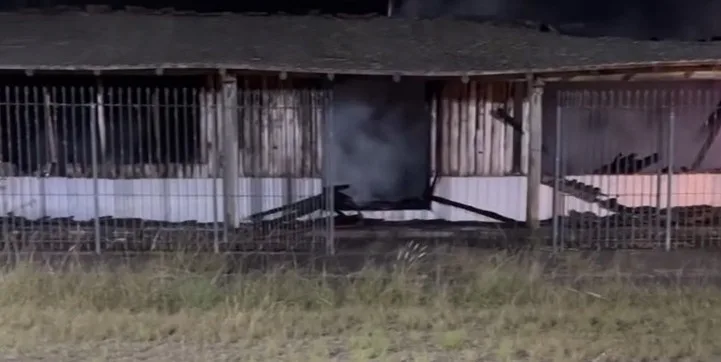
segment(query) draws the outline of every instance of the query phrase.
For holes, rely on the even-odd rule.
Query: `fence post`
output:
[[[675,132],[676,111],[674,100],[672,96],[668,121],[667,154],[667,180],[666,191],[667,195],[665,225],[665,247],[666,251],[671,251],[672,247],[671,227],[672,223],[672,209],[673,171],[674,166],[673,161],[675,150],[674,144]]]
[[[530,98],[529,119],[529,149],[527,183],[527,199],[526,222],[533,236],[540,226],[540,220],[539,216],[540,206],[540,196],[542,176],[542,101],[544,86],[543,82],[534,78],[530,73],[527,77],[528,93]]]
[[[103,99],[103,87],[101,78],[97,78],[95,93],[95,99],[91,100],[91,141],[91,163],[93,182],[94,227],[95,251],[98,255],[102,253],[100,220],[99,178],[99,165],[98,142],[100,139],[101,147],[104,137],[104,127],[98,127],[104,124]]]
[[[236,200],[237,188],[239,149],[238,141],[237,86],[237,76],[221,72],[222,93],[223,141],[223,187],[224,191],[223,196],[225,232],[225,242],[227,243],[229,227],[239,227],[239,221],[237,218],[237,204]]]
[[[335,242],[335,177],[334,163],[331,151],[334,138],[334,131],[333,129],[335,124],[333,120],[334,115],[333,92],[333,76],[328,74],[328,79],[324,84],[322,94],[324,106],[323,129],[324,136],[323,153],[323,180],[322,182],[326,192],[325,203],[325,209],[327,213],[325,247],[327,255],[333,255],[336,253]]]
[[[218,109],[217,84],[215,75],[208,75],[206,81],[206,83],[200,96],[201,108],[201,126],[200,130],[202,142],[201,147],[201,153],[203,153],[203,160],[208,161],[212,184],[213,231],[213,245],[215,254],[220,252],[220,227],[219,202],[220,192],[222,188],[218,185],[221,169],[219,151],[220,151],[219,140],[220,136],[218,120]]]
[[[653,222],[649,223],[649,229],[652,233],[654,248],[660,248],[662,242],[661,238],[662,236],[661,231],[664,226],[662,218],[663,208],[663,175],[664,177],[663,167],[659,167],[656,172],[656,201]],[[663,124],[663,117],[659,118],[658,132],[656,136],[658,155],[667,159],[666,166],[669,166],[668,161],[667,136],[668,138],[667,129],[668,124]],[[658,107],[665,113],[667,92],[663,90],[659,94],[655,94],[654,101],[658,103]]]
[[[553,251],[556,252],[564,246],[559,242],[561,230],[561,214],[566,201],[560,195],[561,180],[562,176],[561,171],[561,165],[562,139],[563,135],[562,130],[562,122],[563,108],[562,101],[563,95],[558,91],[556,98],[555,136],[554,153],[554,180],[552,194],[552,243]]]

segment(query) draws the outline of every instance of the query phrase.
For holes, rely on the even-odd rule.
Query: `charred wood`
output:
[[[638,160],[636,152],[624,156],[623,154],[619,153],[612,162],[601,167],[591,172],[595,174],[618,175],[627,174],[625,175],[637,173],[659,161],[659,153],[654,153]]]
[[[280,213],[283,215],[273,221],[288,221],[312,214],[318,211],[325,210],[331,203],[329,197],[332,192],[334,211],[339,215],[346,216],[341,210],[357,210],[358,206],[350,197],[341,191],[349,188],[349,185],[337,185],[330,188],[325,186],[319,195],[314,196],[295,202],[286,205],[250,215],[250,219],[257,222],[268,216]]]
[[[584,201],[594,203],[599,202],[601,197],[606,197],[607,195],[601,192],[600,188],[572,179],[561,179],[559,183],[559,191],[568,195]],[[552,188],[556,186],[553,177],[545,176],[542,181],[544,185]]]
[[[686,173],[691,172],[691,169],[685,166],[683,166],[673,172],[683,173]],[[665,174],[668,173],[668,167],[665,167],[661,169],[660,172]],[[713,172],[719,171],[717,170],[707,170]]]
[[[721,130],[721,101],[719,101],[707,119],[702,130],[706,133],[706,137],[690,167],[691,170],[697,170],[705,159],[707,154]]]
[[[591,212],[584,212],[570,211],[569,215],[562,217],[565,227],[586,228],[593,228],[602,227],[606,228],[627,227],[655,227],[660,224],[664,226],[667,222],[674,226],[692,227],[697,226],[714,226],[721,225],[721,207],[714,207],[707,205],[699,205],[695,206],[677,207],[670,208],[670,218],[667,214],[668,209],[660,209],[651,206],[631,207],[619,206],[616,213],[606,216],[600,216]]]
[[[526,223],[521,223],[520,221],[510,218],[504,216],[495,212],[481,209],[465,204],[451,200],[438,196],[432,196],[431,201],[441,204],[461,209],[472,213],[490,218],[501,222],[502,223],[509,225],[519,226]]]
[[[510,115],[506,109],[502,108],[498,108],[498,109],[491,111],[491,116],[512,127],[517,133],[523,134],[523,127],[522,122],[518,120],[514,117]]]
[[[721,246],[721,237],[717,226],[721,224],[721,207],[699,206],[672,208],[670,220],[665,211],[650,207],[628,208],[626,212],[605,216],[575,212],[561,218],[566,244],[581,248],[596,248],[600,242],[619,248],[642,248],[654,246],[663,230],[657,227],[668,219],[674,227],[674,243],[688,247]],[[451,222],[443,220],[415,220],[396,222],[366,218],[361,226],[351,217],[336,217],[335,234],[338,245],[357,247],[368,241],[397,242],[401,240],[418,242],[449,243],[481,247],[499,247],[521,239],[527,229],[521,224],[508,222]],[[101,229],[101,243],[104,250],[109,252],[186,251],[212,252],[217,230],[222,230],[218,224],[189,221],[177,223],[136,219],[116,219],[105,217],[100,219]],[[0,249],[11,252],[93,252],[95,243],[93,220],[79,221],[68,218],[49,218],[37,220],[9,216],[1,219]],[[306,252],[323,249],[318,246],[326,240],[330,219],[296,221],[281,227],[266,221],[244,225],[229,232],[228,243],[221,243],[221,250],[229,252]],[[544,220],[538,236],[550,244],[550,220]],[[485,213],[487,217],[499,216]]]

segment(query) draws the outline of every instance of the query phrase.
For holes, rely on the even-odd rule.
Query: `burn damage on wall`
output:
[[[544,174],[553,174],[557,122],[560,126],[562,142],[560,158],[561,173],[568,175],[624,175],[652,173],[666,170],[671,159],[674,173],[715,171],[721,169],[721,159],[717,156],[721,143],[718,139],[719,128],[715,125],[719,114],[718,100],[721,96],[720,83],[714,80],[687,80],[682,82],[644,81],[618,83],[602,82],[558,82],[547,86],[544,102],[558,107],[549,106],[544,109],[544,143],[546,147],[543,157]],[[668,138],[673,137],[673,155],[668,155]],[[673,121],[673,135],[669,125]]]

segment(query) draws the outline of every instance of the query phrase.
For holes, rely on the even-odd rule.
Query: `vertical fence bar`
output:
[[[675,103],[672,98],[668,120],[667,154],[667,177],[666,190],[667,196],[665,222],[665,247],[666,251],[671,251],[672,247],[672,237],[671,233],[672,217],[672,202],[673,180],[673,172],[674,162],[673,162],[675,151],[674,146],[675,130],[676,114]]]
[[[238,223],[236,203],[237,189],[239,148],[238,141],[238,115],[236,109],[238,88],[236,75],[221,74],[222,91],[223,139],[223,161],[224,197],[225,237],[225,242],[228,243],[228,236],[231,227],[234,228],[238,227]]]
[[[325,243],[326,253],[329,255],[335,255],[336,251],[335,240],[335,192],[334,177],[335,173],[333,160],[334,156],[331,152],[334,141],[334,129],[335,122],[333,121],[334,113],[332,80],[329,80],[323,90],[324,116],[322,125],[325,135],[325,143],[323,146],[323,182],[327,193],[325,209],[327,216]]]
[[[288,87],[288,83],[283,75],[279,75],[278,80],[279,83],[278,96],[280,119],[283,124],[280,135],[276,136],[276,139],[280,145],[280,150],[283,155],[287,155],[285,162],[280,162],[278,171],[281,178],[280,192],[282,205],[289,205],[294,202],[293,191],[293,184],[294,182],[293,175],[297,158],[302,155],[292,153],[296,149],[291,145],[295,138],[289,135],[296,119],[294,118],[295,114],[293,112],[294,108],[290,101],[289,91],[292,91],[292,87]],[[288,240],[286,246],[292,242],[297,242],[301,240]],[[294,245],[289,245],[288,247],[291,251]]]
[[[562,215],[559,215],[560,203],[562,199],[560,193],[561,181],[561,162],[562,126],[563,104],[564,92],[558,92],[557,99],[555,125],[554,163],[554,184],[552,192],[552,217],[553,221],[552,230],[552,239],[553,251],[555,252],[559,251],[559,247],[560,223]]]
[[[542,177],[542,100],[544,87],[543,82],[536,80],[529,74],[527,78],[530,98],[529,125],[529,149],[528,168],[527,185],[526,222],[531,232],[531,237],[537,231],[540,226],[539,214],[540,208],[540,196]]]
[[[40,120],[40,115],[48,113],[41,111],[44,104],[38,90],[38,86],[33,86],[32,89],[31,103],[26,106],[32,107],[33,119],[36,130],[37,139],[35,141],[34,154],[35,152],[33,163],[38,180],[39,196],[39,203],[40,217],[44,218],[48,216],[47,211],[47,192],[46,177],[48,176],[46,166],[49,161],[49,146],[47,139],[49,130],[45,125],[44,119]],[[42,220],[38,226],[43,229],[45,224]]]
[[[8,178],[15,175],[12,166],[2,165],[0,176],[0,209],[3,215],[1,228],[2,234],[2,238],[0,241],[3,245],[3,251],[6,252],[10,251],[10,218],[6,217],[11,211],[11,197],[14,197],[9,189],[10,185]],[[9,87],[6,85],[0,88],[0,113],[8,122],[5,124],[6,130],[0,130],[0,156],[7,157],[6,160],[12,160],[13,152],[12,136],[9,131],[6,137],[5,132],[12,127],[11,121],[10,92]],[[7,149],[7,154],[2,153]]]
[[[649,227],[655,229],[652,234],[657,248],[661,242],[659,238],[663,225],[662,224],[662,197],[663,191],[662,187],[663,175],[663,167],[657,167],[656,176],[656,191],[655,222],[649,224],[656,224]],[[665,124],[659,120],[654,120],[658,127],[658,131],[656,136],[657,142],[657,150],[661,156],[668,156],[663,148],[666,138],[664,136]],[[660,94],[660,99],[657,100],[661,109],[665,109],[666,104],[666,94],[663,90]]]
[[[615,91],[603,89],[594,94],[592,106],[592,123],[597,124],[602,122],[609,117],[607,115],[618,105],[610,103],[611,98],[609,94]],[[614,248],[618,246],[618,230],[617,223],[613,222],[610,218],[604,218],[598,231],[598,241],[595,248],[599,250],[604,247],[607,248]],[[590,179],[590,184],[600,188],[609,190],[614,189],[619,190],[619,177],[605,177],[601,175],[593,175]],[[609,144],[611,140],[607,136],[602,138],[598,151],[594,154],[593,161],[601,163],[607,150],[612,147]],[[634,104],[634,94],[626,94],[630,104]],[[611,207],[609,213],[618,213],[617,208]],[[599,213],[602,212],[600,207],[594,206]]]
[[[0,146],[8,144],[7,149],[8,153],[3,155],[9,160],[12,160],[15,154],[13,144],[12,132],[8,131],[12,128],[11,96],[10,86],[6,85],[2,87],[2,98],[0,98],[0,103],[4,109],[2,115],[7,121],[7,134],[4,132],[0,132]],[[7,178],[15,175],[12,165],[11,167],[3,167],[3,172],[0,176],[0,197],[3,197],[0,201],[2,209],[2,215],[7,216],[11,211],[13,194],[10,189],[10,180]],[[3,217],[2,222],[2,235],[3,251],[6,252],[10,251],[10,223],[11,221],[9,217]],[[5,150],[5,147],[1,147],[0,150]]]
[[[22,147],[19,147],[18,153],[19,157],[19,165],[18,169],[22,171],[26,177],[32,175],[31,171],[32,159],[30,152],[30,146],[32,143],[32,134],[29,127],[30,124],[28,86],[16,87],[16,97],[15,101],[17,109],[16,113],[17,141],[22,139],[25,141]],[[20,208],[24,208],[24,203],[25,195],[32,195],[36,192],[32,191],[32,183],[23,182],[20,192],[22,204],[18,205]],[[20,222],[22,228],[28,227],[33,228],[33,224],[23,219]],[[21,241],[16,248],[16,251],[20,251],[27,246]],[[35,242],[35,240],[30,240],[30,242]],[[20,165],[24,165],[21,169]],[[32,203],[35,203],[33,199]]]
[[[102,81],[97,78],[95,99],[92,99],[93,93],[91,91],[91,100],[94,104],[92,108],[91,115],[90,135],[91,139],[91,165],[93,181],[93,194],[94,216],[94,232],[95,252],[101,255],[101,240],[100,217],[99,172],[98,142],[99,136],[99,129],[98,124],[103,121],[99,119],[102,115],[100,109],[102,106]]]
[[[210,170],[212,186],[213,229],[213,239],[214,251],[219,252],[220,234],[220,225],[219,204],[218,199],[220,195],[218,184],[218,178],[221,172],[218,142],[220,137],[217,113],[216,106],[217,108],[216,85],[215,76],[208,76],[207,82],[203,95],[204,99],[202,112],[204,112],[205,122],[203,126],[206,131],[204,142],[207,147],[207,161],[210,165]]]

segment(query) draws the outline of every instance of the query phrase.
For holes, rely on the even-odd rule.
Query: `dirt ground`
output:
[[[114,343],[88,344],[73,346],[56,346],[48,349],[44,352],[37,352],[26,355],[0,353],[0,360],[10,362],[28,362],[41,361],[66,362],[89,362],[102,361],[125,362],[146,361],[151,362],[207,362],[275,361],[292,362],[302,361],[317,362],[364,362],[383,361],[476,362],[493,361],[484,356],[482,352],[473,348],[462,348],[451,350],[444,350],[437,347],[418,345],[409,345],[405,350],[384,352],[382,357],[374,357],[372,351],[365,350],[361,352],[344,346],[355,342],[347,340],[326,338],[309,341],[300,341],[282,346],[260,344],[254,347],[250,347],[239,344],[212,345],[200,346],[191,344],[162,342],[156,344],[142,343]]]

